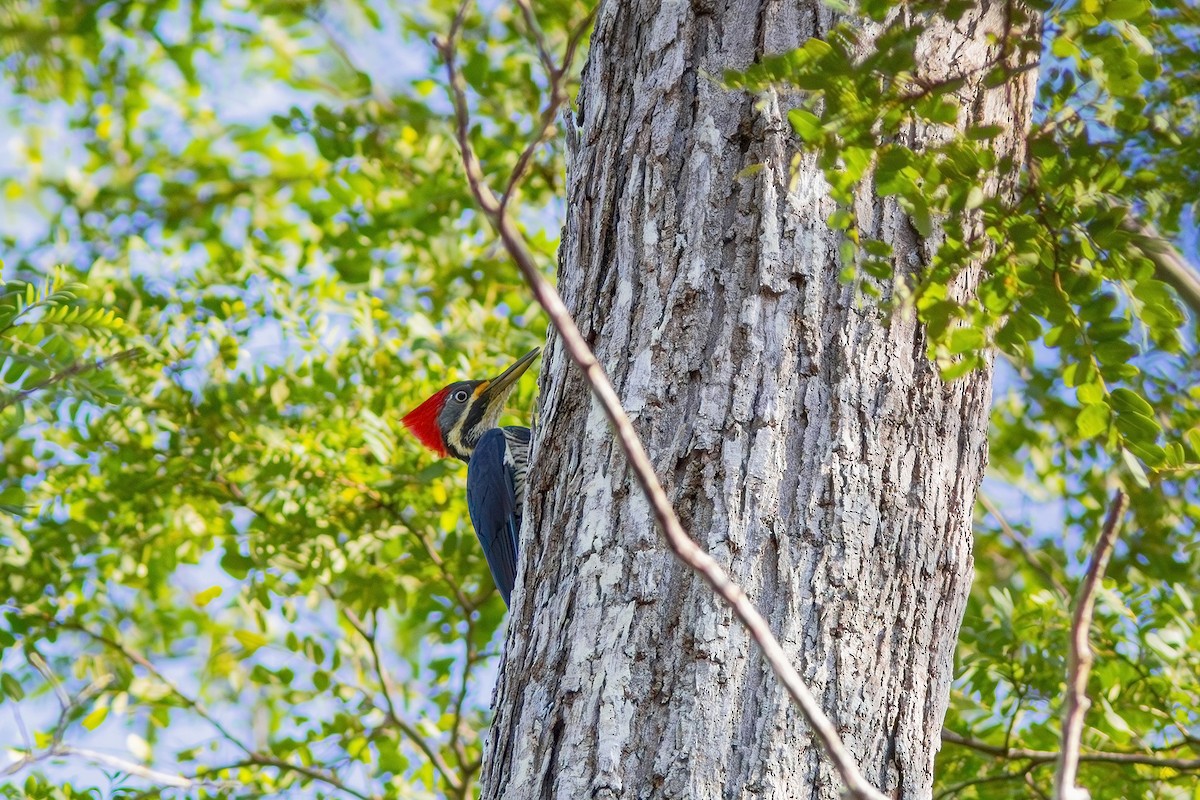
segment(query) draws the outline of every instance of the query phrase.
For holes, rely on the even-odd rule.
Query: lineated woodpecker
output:
[[[404,417],[401,421],[423,444],[444,458],[448,455],[467,462],[467,502],[469,514],[496,585],[508,606],[515,581],[518,546],[530,437],[530,428],[514,426],[496,427],[506,400],[521,376],[540,352],[536,347],[492,380],[459,381],[444,387]]]

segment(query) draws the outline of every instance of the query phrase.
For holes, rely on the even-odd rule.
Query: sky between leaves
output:
[[[147,355],[69,380],[1,410],[0,504],[27,511],[0,519],[0,574],[9,600],[0,629],[6,712],[17,708],[37,753],[61,739],[195,780],[210,778],[287,796],[472,796],[503,614],[465,518],[458,467],[429,460],[399,428],[399,416],[447,379],[494,369],[543,340],[544,321],[474,211],[460,174],[442,82],[428,37],[447,28],[452,3],[113,2],[92,6],[46,1],[0,3],[4,159],[0,249],[5,279],[39,280],[63,263],[87,286],[61,305],[115,311],[126,324],[38,318],[3,340],[5,389],[21,390],[74,360],[144,346]],[[1022,213],[984,204],[1006,238],[1065,251],[1019,250],[994,270],[1016,287],[937,353],[953,365],[998,335],[1004,353],[993,418],[992,465],[977,520],[977,578],[959,652],[960,671],[947,726],[982,743],[1054,750],[1069,598],[1113,487],[1130,489],[1134,508],[1099,606],[1094,697],[1086,748],[1198,758],[1196,474],[1166,461],[1171,439],[1180,443],[1184,466],[1196,460],[1196,328],[1174,338],[1160,328],[1173,319],[1140,258],[1103,215],[1104,198],[1149,208],[1166,232],[1184,231],[1194,144],[1195,70],[1172,40],[1195,33],[1195,14],[1167,4],[1112,2],[1054,6],[1047,29],[1054,70],[1044,72],[1036,133],[1054,144],[1033,152],[1054,185],[1034,184]],[[515,159],[544,85],[526,21],[507,3],[470,17],[464,58],[485,169],[502,176]],[[849,101],[810,105],[792,121],[810,148],[853,157],[855,112],[897,99],[857,79],[831,50],[783,61],[764,77]],[[1047,768],[948,745],[939,760],[938,792],[955,797],[1017,797],[1050,785]],[[563,175],[559,142],[544,149],[521,197],[527,232],[548,270],[554,261]],[[1098,797],[1190,797],[1195,773],[1155,766],[1085,765],[1082,781]],[[75,758],[41,762],[8,781],[9,796],[70,796],[64,782],[112,793],[144,782]],[[915,207],[969,200],[968,184],[945,193],[904,176],[938,158],[975,158],[967,148],[938,155],[893,151],[895,192]],[[1089,339],[1065,330],[1098,332],[1135,348],[1125,359],[1100,358],[1092,380],[1063,381]],[[1051,309],[1024,304],[1043,262],[1073,281],[1066,301]],[[585,8],[567,1],[538,4],[538,19],[552,45]],[[1164,449],[1158,468],[1120,454],[1131,445]],[[936,122],[945,109],[937,97],[902,114]],[[877,74],[900,73],[905,52],[880,52]],[[0,745],[22,750],[26,736],[5,720]],[[33,341],[50,368],[22,361],[18,343]],[[965,319],[930,290],[924,311]],[[1007,227],[1033,221],[1052,233],[1039,237]],[[528,409],[535,390],[527,380],[513,406]],[[1049,199],[1056,215],[1038,218],[1037,198]],[[61,718],[57,687],[75,699]],[[1160,108],[1165,124],[1138,128]],[[174,796],[212,794],[195,783]],[[1117,392],[1148,399],[1148,411]],[[1062,121],[1071,107],[1087,122]]]

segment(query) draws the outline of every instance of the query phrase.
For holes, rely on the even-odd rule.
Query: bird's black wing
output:
[[[496,585],[507,606],[516,580],[517,548],[521,510],[517,503],[512,464],[506,457],[507,443],[503,430],[491,429],[484,434],[475,449],[468,464],[467,485],[467,503],[471,519]]]

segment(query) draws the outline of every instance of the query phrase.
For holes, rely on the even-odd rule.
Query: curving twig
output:
[[[1152,262],[1160,279],[1174,288],[1181,299],[1197,319],[1200,319],[1200,274],[1184,257],[1174,244],[1162,236],[1152,224],[1143,220],[1131,209],[1126,208],[1127,213],[1121,220],[1121,227],[1133,235],[1135,244]]]
[[[142,348],[130,348],[98,360],[73,362],[41,381],[29,387],[0,398],[0,411],[16,403],[22,402],[33,395],[62,381],[91,372],[105,369],[111,364],[140,357],[143,353]]]
[[[388,671],[383,662],[377,638],[377,626],[375,622],[369,627],[349,608],[343,606],[341,610],[347,622],[367,644],[374,669],[379,679],[386,708],[383,710],[389,722],[413,743],[425,756],[454,793],[461,796],[465,781],[455,777],[454,773],[435,747],[411,724],[400,715],[398,704],[394,699],[395,689]]]
[[[1070,593],[1064,585],[1043,562],[1043,555],[1024,535],[1013,528],[1000,510],[987,494],[981,491],[978,495],[978,501],[985,511],[993,517],[1005,533],[1021,552],[1029,566],[1041,575],[1046,582],[1050,585],[1064,602],[1070,601]]]
[[[210,780],[189,777],[157,770],[117,756],[95,750],[57,743],[45,750],[37,753],[31,751],[5,769],[0,775],[12,775],[33,764],[50,759],[57,758],[77,757],[91,763],[105,766],[129,775],[141,778],[161,787],[188,789],[200,789],[231,790],[241,789],[245,787],[236,781]]]
[[[1093,659],[1089,638],[1096,596],[1114,546],[1128,497],[1119,489],[1114,496],[1077,597],[1070,635],[1066,692],[1063,706],[1062,751],[1055,777],[1054,795],[1057,800],[1086,800],[1090,794],[1075,785],[1081,751],[1082,729],[1085,715],[1091,703],[1087,695],[1087,682]]]
[[[501,201],[487,183],[470,139],[470,120],[465,83],[456,65],[457,41],[470,0],[464,0],[447,36],[434,41],[444,61],[456,116],[458,143],[471,192],[562,339],[563,344],[605,412],[637,480],[675,557],[706,580],[732,608],[737,618],[763,652],[764,656],[816,735],[845,784],[850,795],[858,800],[885,800],[885,796],[865,779],[836,729],[794,667],[766,621],[740,586],[733,582],[726,571],[688,536],[675,514],[643,446],[612,385],[584,339],[556,289],[542,275],[520,229],[509,212],[508,200],[515,190],[528,156],[550,129],[558,109],[565,99],[563,82],[570,63],[550,72],[549,101],[542,115],[542,124],[523,154]],[[573,54],[588,26],[582,26],[573,33],[566,52]]]
[[[291,762],[272,754],[260,752],[247,745],[211,714],[199,697],[189,695],[149,660],[120,641],[90,629],[81,623],[73,620],[57,620],[48,615],[41,615],[41,619],[53,627],[77,632],[121,655],[130,663],[142,667],[186,707],[193,711],[215,729],[221,737],[242,752],[244,757],[236,766],[267,766],[305,776],[312,780],[326,784],[360,800],[376,800],[376,796],[367,794],[348,785],[330,771]],[[75,754],[92,758],[91,752],[63,744],[60,735],[48,750],[38,754],[28,754],[9,769],[14,771],[46,758]],[[179,778],[191,781],[193,786],[201,786],[199,779]]]

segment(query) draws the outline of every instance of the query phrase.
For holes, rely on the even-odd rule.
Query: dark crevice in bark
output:
[[[553,777],[557,772],[559,756],[559,749],[562,738],[564,726],[562,719],[557,717],[551,727],[549,747],[544,769],[540,779],[541,791],[540,800],[552,800],[554,796],[554,782]]]

